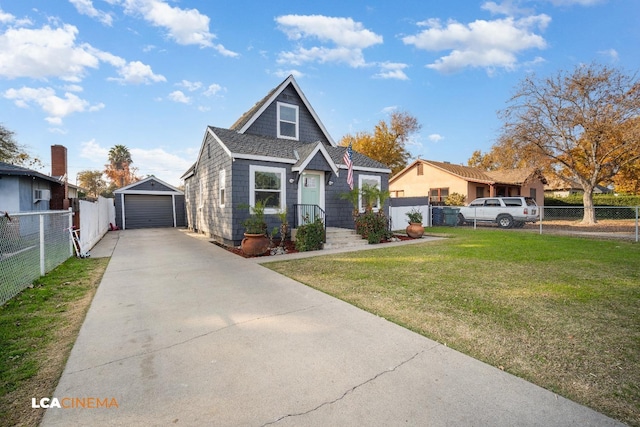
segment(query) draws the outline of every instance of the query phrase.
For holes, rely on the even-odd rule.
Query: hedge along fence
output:
[[[609,194],[595,194],[593,197],[594,206],[614,207],[617,206],[627,207],[632,206],[640,206],[640,196],[630,195],[623,195],[617,196]],[[566,197],[545,197],[544,202],[544,206],[571,206],[582,207],[584,203],[582,194],[576,194]]]
[[[604,194],[594,195],[593,200],[597,219],[612,219],[616,220],[627,219],[634,219],[636,215],[636,207],[640,205],[640,196],[627,195],[619,196]],[[584,212],[583,199],[582,194],[578,194],[560,198],[545,198],[544,206],[549,209],[544,209],[544,215],[545,219],[582,219]]]

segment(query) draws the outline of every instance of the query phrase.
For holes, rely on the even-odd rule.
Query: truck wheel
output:
[[[505,229],[508,229],[513,227],[514,221],[512,216],[507,214],[503,214],[498,216],[496,222],[497,220],[498,227]]]
[[[464,216],[460,213],[458,213],[457,218],[457,225],[460,226],[464,225],[465,224],[465,220]]]

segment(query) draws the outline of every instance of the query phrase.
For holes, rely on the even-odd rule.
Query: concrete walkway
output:
[[[81,400],[94,406],[110,403],[111,408],[48,409],[42,426],[142,426],[171,425],[194,426],[379,426],[411,425],[428,426],[607,426],[622,425],[598,413],[315,290],[280,275],[256,263],[230,253],[203,239],[172,228],[110,232],[92,252],[93,257],[115,250],[53,397],[68,404]]]

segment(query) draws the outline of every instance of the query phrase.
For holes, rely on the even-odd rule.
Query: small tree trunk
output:
[[[582,224],[587,225],[593,225],[597,223],[593,201],[593,188],[589,188],[585,186],[584,191],[583,199],[584,209],[584,213],[583,217]]]

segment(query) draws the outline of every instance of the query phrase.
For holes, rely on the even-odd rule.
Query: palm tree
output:
[[[123,145],[115,145],[109,150],[108,157],[109,163],[107,167],[106,173],[112,181],[118,181],[119,187],[123,187],[131,181],[130,176],[130,164],[133,163],[129,149]]]

